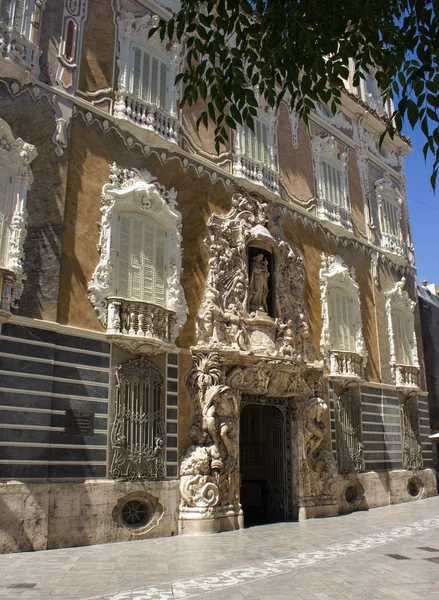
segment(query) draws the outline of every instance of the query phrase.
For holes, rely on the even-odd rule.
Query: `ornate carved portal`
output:
[[[238,194],[232,198],[232,209],[226,216],[212,215],[208,223],[208,235],[206,242],[210,257],[210,269],[196,324],[197,344],[191,349],[194,363],[186,382],[195,404],[195,420],[190,432],[193,443],[182,457],[180,472],[181,479],[180,532],[185,533],[211,532],[242,527],[243,517],[239,493],[239,406],[250,397],[263,397],[285,408],[285,430],[295,431],[291,458],[285,462],[286,487],[292,492],[285,518],[296,517],[302,507],[336,505],[335,494],[336,466],[328,443],[323,414],[327,408],[322,363],[316,361],[314,345],[310,337],[303,299],[304,271],[300,252],[285,239],[282,228],[282,211],[280,206],[264,204],[253,196]]]

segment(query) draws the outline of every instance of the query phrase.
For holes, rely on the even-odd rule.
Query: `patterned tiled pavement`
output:
[[[5,555],[0,556],[0,598],[43,600],[168,600],[188,598],[224,600],[287,600],[428,599],[439,599],[439,497],[332,518],[295,523],[283,523],[250,528],[243,531],[200,537],[179,537],[77,548]]]

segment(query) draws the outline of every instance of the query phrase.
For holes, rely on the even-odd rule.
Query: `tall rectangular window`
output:
[[[166,111],[167,77],[167,64],[137,46],[134,46],[132,50],[132,62],[131,93],[137,98],[153,104]]]
[[[396,363],[400,365],[413,365],[413,354],[411,346],[411,339],[410,332],[411,330],[409,320],[403,312],[398,310],[392,310],[392,319],[393,337]]]
[[[331,345],[333,350],[337,350],[347,352],[356,352],[356,347],[354,329],[354,324],[353,301],[348,295],[337,289],[331,289],[328,293],[328,301]]]
[[[326,161],[322,161],[322,191],[325,200],[336,206],[346,208],[343,191],[343,173],[337,168]]]
[[[119,219],[118,244],[118,270],[116,290],[117,296],[132,300],[150,302],[163,306],[166,300],[166,232],[141,216],[136,214],[120,214]]]
[[[384,198],[381,200],[382,232],[388,234],[398,237],[400,230],[400,214],[399,207],[393,202],[390,199]]]
[[[253,161],[261,163],[265,165],[269,165],[268,138],[268,130],[267,125],[263,123],[258,119],[254,119],[254,132],[246,125],[244,126],[243,145],[244,154]]]

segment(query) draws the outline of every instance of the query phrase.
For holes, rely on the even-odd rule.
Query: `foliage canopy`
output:
[[[435,187],[439,165],[439,0],[277,0],[181,0],[181,10],[170,20],[159,24],[161,38],[186,40],[187,60],[185,70],[176,77],[185,84],[181,104],[194,104],[200,97],[206,104],[197,124],[214,122],[217,152],[228,137],[226,125],[236,130],[237,124],[246,124],[252,129],[258,106],[257,94],[271,107],[277,107],[284,98],[305,122],[318,101],[325,104],[335,113],[349,74],[349,64],[355,64],[353,85],[357,86],[366,73],[376,69],[376,78],[384,100],[394,98],[395,112],[386,130],[390,136],[402,128],[403,119],[407,119],[413,128],[419,122],[425,136],[424,155],[432,154],[434,159],[431,183]]]

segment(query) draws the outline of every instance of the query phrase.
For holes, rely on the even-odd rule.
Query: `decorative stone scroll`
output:
[[[304,269],[299,251],[287,242],[282,231],[280,220],[280,210],[274,206],[270,207],[251,195],[235,194],[232,199],[232,209],[226,216],[212,215],[208,223],[209,232],[206,242],[210,258],[209,263],[210,269],[196,325],[198,347],[237,352],[242,355],[248,354],[269,357],[286,357],[290,360],[305,363],[314,361],[315,353],[310,334],[303,301]],[[269,280],[261,271],[260,280],[264,277],[273,288],[273,317],[267,315],[266,290],[259,294],[252,294],[251,275],[256,271],[248,263],[248,247],[261,248],[262,254],[271,256],[273,265]],[[265,266],[261,257],[259,267]]]

